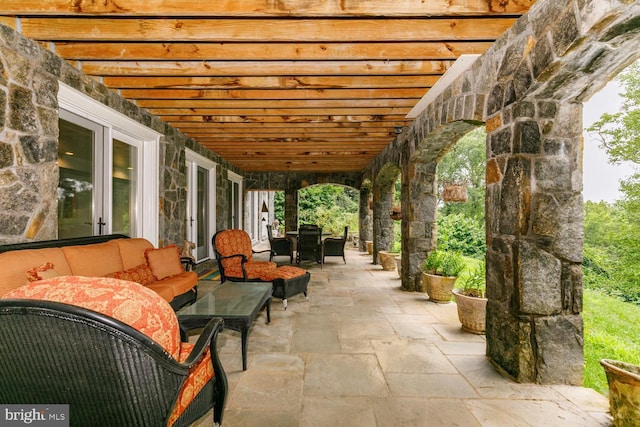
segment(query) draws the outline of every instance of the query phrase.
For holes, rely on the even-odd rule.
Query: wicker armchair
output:
[[[259,261],[253,260],[253,255],[258,253],[271,252],[270,250],[258,251],[253,250],[250,236],[244,230],[236,229],[220,230],[213,236],[212,241],[221,277],[221,283],[227,280],[236,281],[252,281],[259,280],[267,272],[276,269],[277,265],[271,261]]]
[[[139,426],[188,426],[213,408],[214,422],[221,423],[227,388],[227,379],[217,355],[216,338],[222,327],[222,319],[213,319],[204,329],[195,345],[180,342],[177,318],[168,303],[141,285],[115,279],[63,276],[26,285],[11,292],[0,299],[0,399],[4,404],[69,404],[72,425]]]
[[[343,260],[346,265],[345,250],[345,245],[347,240],[348,232],[348,226],[345,226],[344,233],[342,238],[327,238],[323,240],[322,247],[322,261],[324,265],[324,260],[326,256],[342,256]]]
[[[267,224],[267,233],[271,248],[270,261],[276,256],[289,256],[290,260],[290,263],[293,263],[293,259],[294,253],[292,240],[286,237],[273,237],[272,226]]]

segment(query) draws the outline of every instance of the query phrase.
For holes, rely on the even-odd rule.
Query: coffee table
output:
[[[262,308],[266,306],[267,323],[270,323],[270,306],[273,286],[271,282],[233,282],[227,281],[199,299],[193,304],[178,311],[178,320],[183,334],[190,329],[203,327],[214,317],[221,317],[224,321],[224,326],[241,333],[242,343],[242,356],[243,370],[247,369],[246,362],[248,335],[253,322]]]

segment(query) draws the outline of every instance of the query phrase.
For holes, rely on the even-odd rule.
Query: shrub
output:
[[[464,255],[477,258],[484,255],[486,247],[485,238],[484,224],[477,221],[462,214],[453,214],[451,215],[439,215],[437,224],[438,234],[438,247],[444,250],[460,252]]]
[[[462,255],[458,252],[440,250],[436,249],[431,252],[426,259],[423,265],[424,272],[431,274],[446,276],[457,276],[465,267],[465,263]]]

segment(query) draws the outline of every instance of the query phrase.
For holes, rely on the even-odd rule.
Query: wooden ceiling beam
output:
[[[492,42],[482,41],[469,41],[457,42],[424,42],[332,43],[167,43],[151,42],[147,43],[71,42],[58,42],[54,44],[55,53],[69,60],[217,60],[401,60],[405,59],[440,60],[454,60],[462,54],[483,54],[490,46]]]
[[[385,99],[373,99],[369,98],[361,99],[317,99],[310,98],[306,99],[271,99],[268,103],[270,109],[307,108],[374,108],[413,107],[418,102],[420,98]],[[137,105],[144,108],[153,109],[189,109],[193,111],[200,109],[258,109],[265,108],[265,100],[260,100],[252,99],[246,100],[224,99],[145,99],[143,100],[137,100]]]
[[[371,75],[381,75],[388,76],[386,80],[392,80],[399,75],[419,75],[442,74],[454,63],[450,61],[424,61],[415,61],[237,61],[183,61],[179,62],[159,61],[83,61],[81,65],[82,71],[89,75],[112,76],[242,76],[288,76],[292,75],[305,76],[329,76],[344,75],[348,76]]]
[[[123,0],[113,1],[73,0],[3,0],[3,13],[26,16],[31,15],[71,15],[84,14],[88,15],[167,16],[196,16],[261,17],[268,16],[299,17],[336,16],[340,17],[361,16],[375,16],[396,17],[411,16],[489,14],[493,15],[508,14],[523,14],[536,0],[394,0],[356,1],[330,0],[319,2],[304,0],[275,1],[271,0],[217,0],[213,2],[203,2],[199,0]]]
[[[124,89],[119,92],[124,98],[141,100],[146,99],[187,99],[196,100],[200,99],[215,100],[285,100],[326,99],[342,100],[353,99],[421,99],[429,88],[416,88],[354,89],[297,89],[293,90],[285,89],[179,89]]]
[[[174,19],[158,18],[146,19],[90,18],[26,17],[21,20],[22,34],[35,40],[60,41],[109,41],[116,42],[139,41],[190,42],[314,42],[421,41],[451,41],[468,40],[489,41],[497,38],[513,25],[515,18],[491,17],[480,18],[460,18],[354,19],[202,19],[196,18]]]
[[[247,133],[261,133],[266,135],[274,133],[281,134],[295,134],[299,132],[311,132],[322,133],[347,132],[351,133],[364,132],[392,132],[397,127],[403,126],[407,122],[337,122],[315,123],[312,124],[304,123],[216,123],[175,122],[175,127],[184,132],[198,132],[225,133],[229,134],[238,133],[242,134]]]
[[[412,109],[408,107],[374,107],[370,108],[296,108],[287,109],[285,108],[277,108],[273,109],[269,108],[241,109],[226,109],[222,108],[216,109],[194,108],[190,109],[152,108],[148,109],[151,114],[162,116],[179,116],[181,121],[183,117],[194,116],[201,116],[225,117],[235,115],[243,117],[246,116],[309,116],[314,115],[319,116],[364,115],[397,115],[404,116]],[[205,118],[204,121],[209,120]]]
[[[190,116],[159,116],[162,120],[173,123],[178,122],[224,123],[260,123],[264,122],[279,123],[304,123],[309,124],[333,122],[376,122],[380,123],[389,122],[399,122],[407,124],[412,121],[405,118],[406,114],[401,115],[361,115],[357,116],[349,115],[318,115],[296,116],[273,116],[269,115],[255,116],[240,116],[236,115],[224,116],[211,116],[205,117],[196,115]]]
[[[205,137],[199,140],[204,143],[215,144],[218,146],[233,146],[237,145],[245,150],[248,146],[253,148],[255,145],[276,147],[291,146],[289,149],[300,149],[300,146],[307,145],[315,146],[321,143],[323,148],[330,146],[337,148],[352,147],[360,144],[365,147],[375,146],[384,147],[388,145],[394,139],[387,134],[382,137],[372,137],[368,136],[362,137],[357,137],[351,136],[347,138],[328,138],[325,136],[317,138],[304,138],[299,136],[292,138],[280,137],[262,138],[258,139],[254,138],[245,138],[237,136],[226,137],[222,136],[217,137],[213,136]]]
[[[162,77],[150,76],[131,76],[103,77],[103,83],[109,88],[142,88],[155,89],[164,88],[187,89],[285,89],[296,90],[303,89],[356,88],[428,88],[433,86],[441,76],[437,75],[400,75],[390,79],[386,76],[367,75],[351,76],[308,76],[296,75],[288,72],[280,76],[231,76],[227,77],[209,76],[192,77],[178,76],[166,76]]]
[[[305,140],[310,138],[333,139],[338,139],[343,140],[349,138],[363,137],[374,139],[383,139],[389,143],[389,137],[393,138],[395,134],[392,130],[377,132],[365,132],[361,131],[357,132],[339,132],[335,131],[326,132],[308,131],[282,132],[272,132],[272,133],[245,131],[227,132],[201,130],[191,131],[182,129],[180,130],[188,136],[201,141],[208,140],[217,140],[221,141],[238,139],[260,141],[276,138],[282,140]]]

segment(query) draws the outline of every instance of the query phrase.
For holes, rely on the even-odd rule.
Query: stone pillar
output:
[[[402,256],[402,282],[401,289],[407,291],[419,291],[423,264],[429,251],[435,248],[437,236],[436,230],[437,210],[437,180],[436,169],[437,165],[435,157],[429,161],[411,161],[403,171],[402,203],[403,209],[402,234],[403,249]]]
[[[487,356],[497,365],[519,382],[582,384],[583,373],[582,272],[581,268],[583,236],[582,185],[582,105],[563,102],[532,101],[519,103],[490,117],[487,122],[488,138],[486,212],[487,242]]]
[[[394,198],[393,187],[393,180],[390,186],[387,181],[382,185],[378,183],[374,184],[373,197],[373,264],[379,264],[379,251],[389,251],[393,242],[393,235],[394,221],[390,218],[390,213]]]
[[[360,188],[359,203],[359,251],[366,251],[366,241],[371,240],[373,235],[372,228],[372,210],[368,207],[372,196],[371,189],[371,185],[364,185]]]
[[[297,186],[293,188],[289,186],[285,190],[285,204],[284,208],[285,212],[284,214],[285,218],[285,231],[293,231],[297,230],[298,226],[298,191]]]

